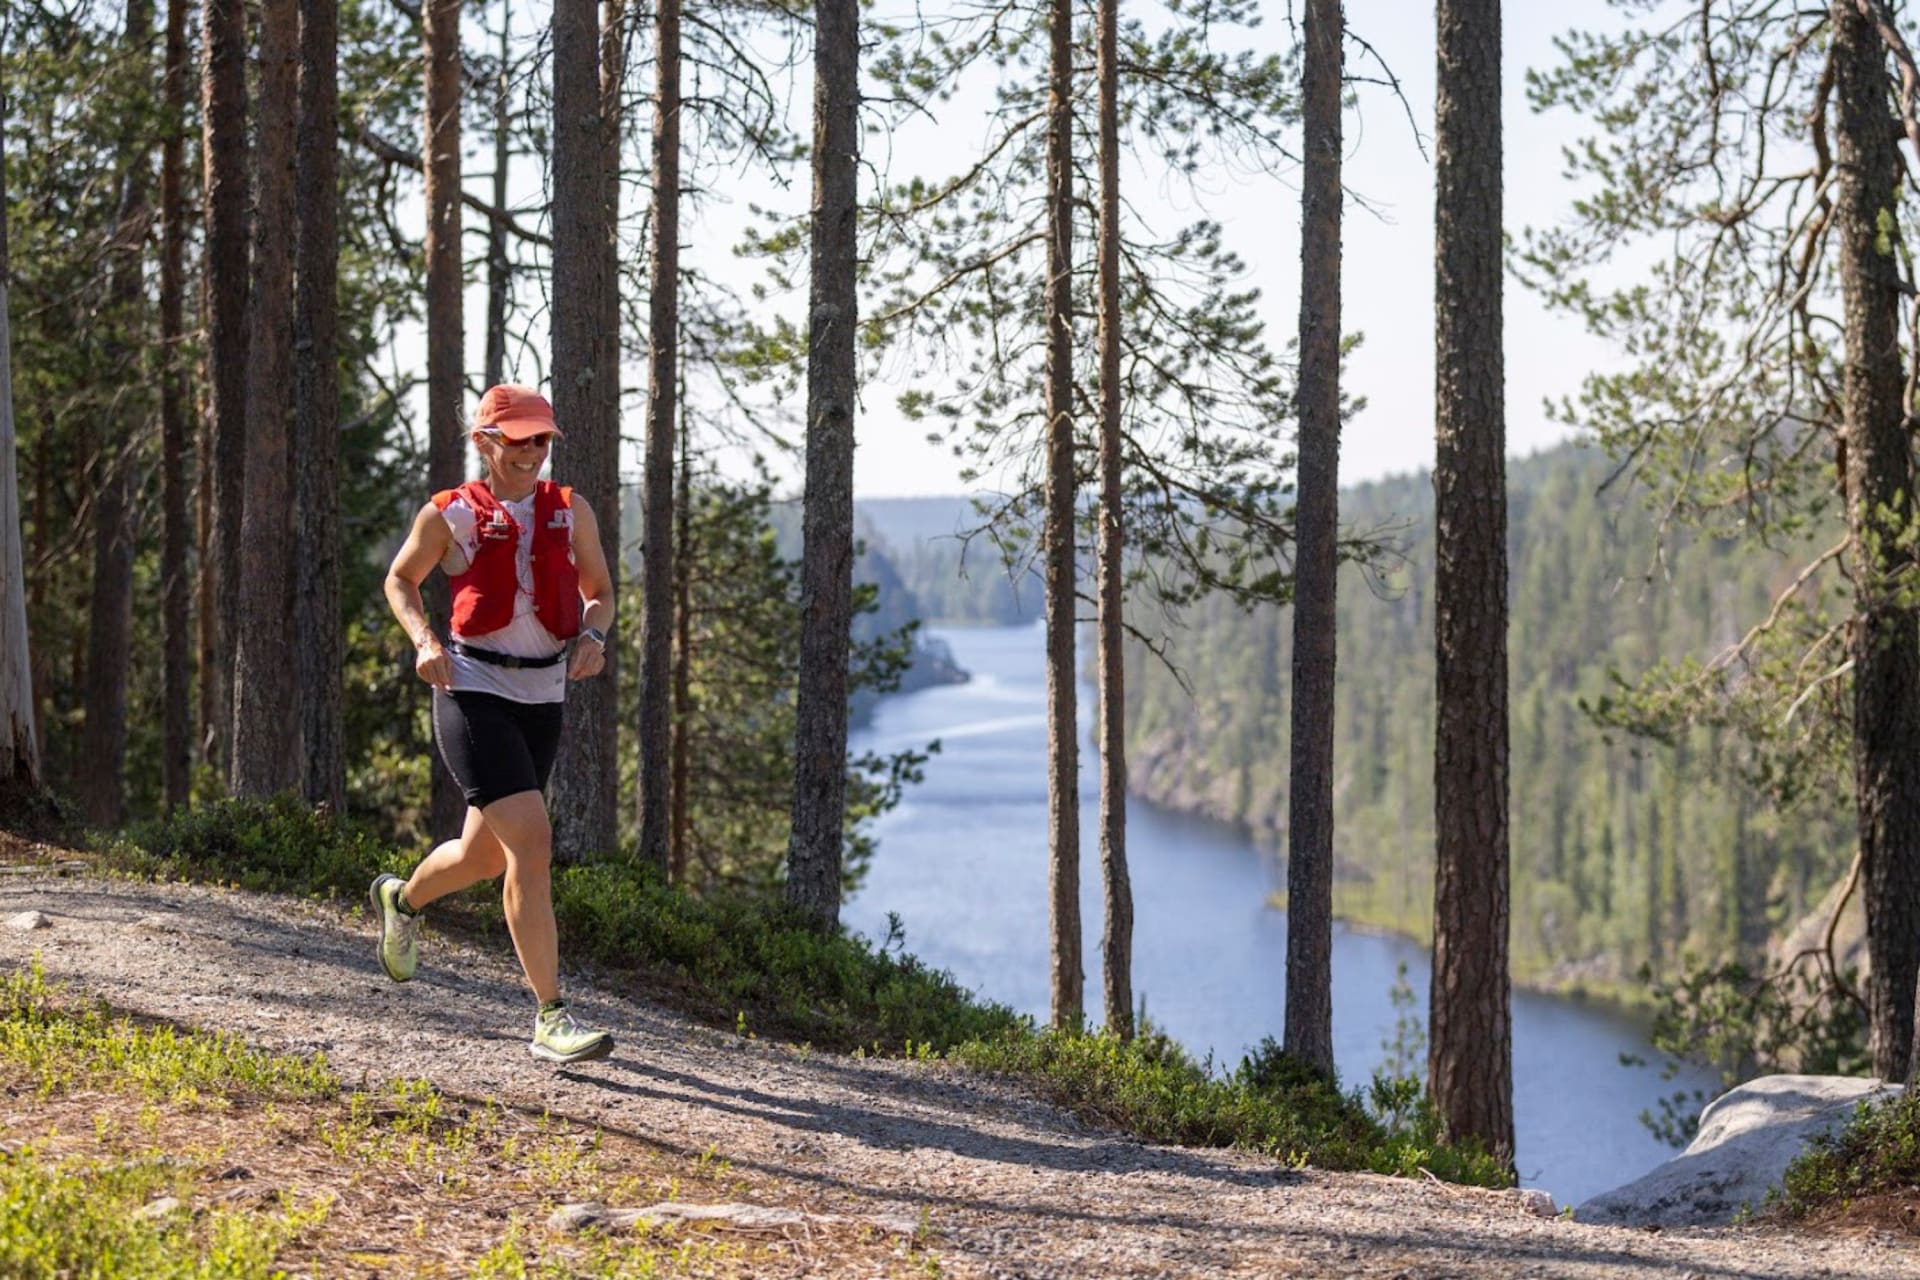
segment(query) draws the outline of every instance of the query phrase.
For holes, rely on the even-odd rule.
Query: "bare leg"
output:
[[[434,901],[485,880],[497,878],[505,872],[507,865],[506,852],[478,809],[469,807],[460,838],[437,845],[415,868],[404,889],[406,905],[418,912]]]
[[[552,904],[550,872],[553,836],[541,792],[530,789],[491,803],[483,812],[484,823],[502,851],[505,867],[503,901],[507,923],[529,986],[541,1004],[558,998],[557,934]]]

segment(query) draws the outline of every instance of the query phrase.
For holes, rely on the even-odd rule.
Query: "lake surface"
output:
[[[878,824],[879,847],[866,882],[841,913],[850,927],[875,939],[884,937],[890,911],[902,918],[908,950],[983,996],[1044,1020],[1049,1003],[1043,633],[1038,626],[936,630],[974,680],[882,700],[869,727],[854,734],[852,749],[892,749],[941,740],[922,784]],[[1134,803],[1129,806],[1128,853],[1135,902],[1134,987],[1151,1020],[1197,1055],[1229,1068],[1264,1037],[1283,1034],[1287,918],[1265,902],[1285,881],[1279,864],[1233,830]],[[1643,1024],[1612,1009],[1516,991],[1513,1003],[1517,1163],[1525,1185],[1544,1188],[1566,1205],[1631,1180],[1674,1154],[1637,1123],[1668,1092],[1711,1083],[1703,1071],[1664,1083],[1654,1069],[1621,1067],[1621,1052],[1646,1053]],[[1389,996],[1403,962],[1423,1028],[1430,970],[1426,950],[1406,940],[1351,931],[1336,923],[1333,948],[1335,1053],[1346,1087],[1366,1082],[1386,1057],[1400,1013]],[[1100,1002],[1097,759],[1088,744],[1082,749],[1082,898],[1087,1005],[1097,1018]],[[1082,688],[1082,743],[1089,744],[1090,701]]]

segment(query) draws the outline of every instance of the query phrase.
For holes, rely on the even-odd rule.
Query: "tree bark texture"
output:
[[[552,21],[554,108],[552,172],[552,401],[559,427],[569,434],[554,450],[554,479],[574,487],[598,513],[604,536],[618,544],[617,441],[604,403],[614,379],[604,365],[607,347],[601,336],[606,316],[608,245],[606,154],[600,64],[600,32],[597,0],[555,0]],[[566,728],[551,781],[550,800],[557,860],[580,861],[616,850],[616,646],[609,645],[605,672],[569,688]]]
[[[688,840],[690,817],[690,741],[688,721],[691,714],[691,577],[684,560],[676,566],[674,589],[675,640],[671,729],[671,837],[668,853],[668,876],[670,883],[684,884],[688,857]],[[679,461],[675,515],[677,549],[689,557],[691,484],[689,443],[684,411],[678,436]]]
[[[826,929],[838,924],[844,834],[853,540],[852,493],[856,382],[856,306],[859,22],[856,0],[815,0],[816,28],[806,464],[801,581],[802,623],[794,756],[794,788],[786,897]]]
[[[621,496],[618,471],[621,434],[621,344],[622,300],[618,234],[626,38],[626,0],[603,0],[600,45],[601,133],[603,160],[602,322],[597,332],[601,346],[596,383],[600,420],[594,434],[601,450],[595,462],[601,477],[602,531],[611,581],[617,592],[622,570]],[[622,644],[610,636],[603,671],[581,691],[583,717],[595,725],[604,752],[598,759],[603,789],[597,794],[597,820],[605,826],[597,845],[611,852],[617,846],[620,808],[618,756],[620,659]]]
[[[1907,1079],[1914,1035],[1916,973],[1920,971],[1920,638],[1912,606],[1900,599],[1903,572],[1911,569],[1913,550],[1902,543],[1913,520],[1911,447],[1903,407],[1897,209],[1902,170],[1891,113],[1885,48],[1855,0],[1835,0],[1832,9],[1837,130],[1834,151],[1839,180],[1835,214],[1845,318],[1843,413],[1855,620],[1851,635],[1856,802],[1867,924],[1870,1035],[1875,1073],[1888,1080]]]
[[[226,681],[219,668],[219,606],[217,573],[215,504],[213,498],[215,466],[210,380],[210,359],[203,344],[200,385],[203,389],[197,403],[197,447],[194,459],[196,482],[194,489],[195,544],[198,549],[199,571],[195,585],[196,669],[201,674],[197,685],[197,742],[201,760],[218,768],[220,744],[225,735]],[[205,319],[208,300],[203,271],[202,288],[198,291],[202,334],[210,331]]]
[[[293,446],[297,543],[294,621],[305,760],[304,793],[308,801],[344,813],[346,769],[343,673],[346,653],[341,600],[339,459],[340,455],[337,355],[338,205],[338,135],[337,116],[338,0],[301,0],[296,172],[295,425]]]
[[[1084,1020],[1084,983],[1079,888],[1078,742],[1075,699],[1076,519],[1077,478],[1074,459],[1072,292],[1072,109],[1073,7],[1069,0],[1051,0],[1048,129],[1048,268],[1046,302],[1046,515],[1044,524],[1049,774],[1049,878],[1052,1024],[1075,1029]]]
[[[292,644],[294,524],[290,419],[293,401],[292,302],[292,250],[295,238],[294,175],[299,13],[294,4],[263,5],[259,49],[259,113],[255,156],[256,200],[248,338],[247,431],[234,692],[231,785],[237,795],[263,796],[298,789],[304,778],[296,662]]]
[[[211,496],[211,554],[202,565],[213,577],[213,662],[202,667],[203,707],[212,714],[206,726],[218,762],[225,767],[231,759],[232,670],[236,652],[247,434],[249,214],[246,58],[248,44],[245,0],[203,0],[202,93],[205,318]]]
[[[679,0],[657,0],[655,7],[656,76],[652,147],[653,199],[649,264],[649,392],[645,424],[644,505],[638,771],[640,853],[643,861],[669,871],[674,860],[670,794],[672,745],[676,731],[672,703],[675,563],[674,474],[677,418],[681,33]]]
[[[116,415],[107,422],[94,460],[94,554],[90,599],[83,732],[75,788],[88,824],[103,829],[117,829],[126,817],[125,765],[134,568],[133,494],[134,452],[148,431],[148,398],[139,391],[146,381],[141,352],[147,342],[139,336],[113,340],[109,359],[112,377],[125,380],[131,393],[121,399]],[[122,334],[144,334],[143,269],[150,214],[150,163],[145,130],[131,127],[125,145],[114,249],[109,275],[110,323]],[[128,0],[123,39],[130,74],[147,82],[153,23],[152,0]]]
[[[167,126],[163,144],[160,186],[161,240],[159,295],[161,420],[163,697],[162,774],[164,799],[170,810],[189,802],[192,758],[190,577],[186,463],[191,426],[187,372],[183,358],[186,227],[185,156],[187,115],[192,82],[186,41],[187,0],[168,0],[163,89]]]
[[[21,508],[17,472],[17,447],[13,411],[9,306],[11,276],[7,237],[4,118],[0,116],[0,787],[31,795],[40,789],[39,754],[34,712],[34,691],[27,621]],[[4,100],[5,85],[0,83],[0,100]]]
[[[1117,36],[1118,0],[1099,0],[1097,42],[1098,117],[1100,177],[1098,247],[1100,422],[1099,462],[1101,490],[1098,557],[1099,592],[1098,629],[1100,768],[1100,846],[1105,919],[1102,946],[1106,1028],[1126,1040],[1134,1035],[1131,971],[1133,904],[1126,848],[1125,660],[1122,489],[1121,317],[1119,263],[1119,173]]]
[[[1308,0],[1304,22],[1303,164],[1298,453],[1291,707],[1285,1051],[1333,1077],[1331,958],[1338,499],[1340,428],[1341,216],[1343,14],[1340,0]]]
[[[427,219],[424,248],[427,329],[428,487],[434,493],[461,484],[467,443],[463,412],[465,392],[461,230],[461,125],[462,65],[460,36],[461,0],[427,0],[422,10],[424,84],[423,165]],[[434,842],[457,838],[467,809],[464,796],[437,750],[432,753],[429,824]],[[435,574],[429,578],[423,600],[435,630],[445,638],[451,620],[450,588],[444,576]]]
[[[1429,1087],[1446,1132],[1453,1140],[1476,1138],[1509,1163],[1514,1154],[1509,973],[1507,595],[1502,319],[1500,15],[1499,0],[1438,0],[1436,161],[1436,668],[1436,882],[1429,1066]]]
[[[506,317],[511,286],[511,270],[507,252],[507,228],[504,220],[495,218],[488,223],[488,302],[485,365],[485,382],[489,387],[505,382]],[[511,149],[511,6],[502,0],[499,57],[494,93],[493,112],[494,167],[492,176],[493,208],[508,209]]]

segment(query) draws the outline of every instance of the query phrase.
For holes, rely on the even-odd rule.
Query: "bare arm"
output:
[[[572,545],[583,605],[581,629],[596,628],[605,633],[614,621],[614,588],[599,533],[596,516],[584,497],[576,493],[572,501],[573,523]],[[574,644],[568,664],[568,679],[583,679],[598,674],[605,665],[604,647],[588,639]]]
[[[384,593],[392,611],[416,649],[416,674],[433,686],[448,692],[451,687],[451,663],[426,614],[419,586],[445,556],[451,543],[451,531],[438,509],[430,501],[419,510],[408,536],[389,569],[384,582]]]

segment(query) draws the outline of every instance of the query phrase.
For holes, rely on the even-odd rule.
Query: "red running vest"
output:
[[[449,577],[453,592],[453,628],[458,634],[477,638],[510,625],[518,591],[516,551],[522,529],[483,481],[470,481],[457,488],[433,494],[433,505],[443,512],[455,497],[462,498],[477,515],[475,552],[466,572]],[[555,638],[565,640],[578,634],[581,615],[578,574],[572,553],[571,489],[543,479],[535,484],[531,555],[535,616]]]

